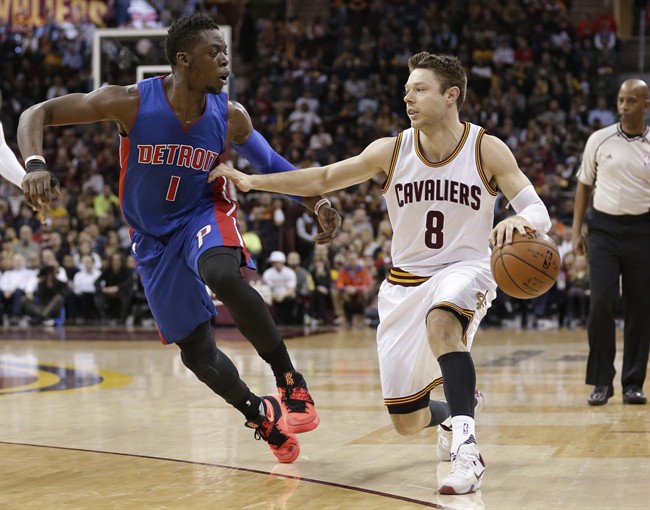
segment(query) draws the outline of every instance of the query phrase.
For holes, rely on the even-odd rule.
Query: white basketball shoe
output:
[[[445,422],[438,426],[437,431],[438,436],[437,441],[437,451],[438,459],[442,461],[450,461],[451,459],[452,433],[451,420],[449,417]],[[477,389],[475,389],[475,405],[474,416],[477,416],[484,406],[484,395]]]
[[[480,488],[483,475],[485,471],[485,464],[480,453],[473,436],[470,436],[464,443],[459,446],[457,452],[451,454],[451,459],[452,465],[449,473],[439,485],[438,490],[440,494],[453,495],[469,494],[475,492]]]

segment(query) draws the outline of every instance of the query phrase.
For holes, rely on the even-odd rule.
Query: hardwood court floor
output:
[[[587,407],[584,370],[587,351],[585,331],[527,331],[480,329],[473,349],[479,388],[486,394],[486,405],[477,422],[478,441],[488,466],[480,493],[466,496],[441,496],[435,492],[437,481],[447,473],[450,463],[436,461],[435,431],[428,430],[411,437],[401,437],[393,431],[381,397],[373,330],[343,330],[293,338],[286,342],[296,364],[308,380],[322,420],[316,431],[301,435],[301,457],[292,465],[277,464],[264,442],[254,440],[252,431],[243,427],[243,418],[207,389],[182,364],[175,346],[161,346],[153,331],[71,329],[63,330],[0,330],[0,509],[294,509],[379,510],[431,508],[448,509],[650,509],[650,406],[622,405],[618,380],[615,395],[603,408]],[[219,346],[230,355],[253,391],[264,394],[275,390],[269,368],[233,330],[218,329]]]

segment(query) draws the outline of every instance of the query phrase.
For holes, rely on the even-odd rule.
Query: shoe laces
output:
[[[473,471],[475,463],[478,462],[478,457],[474,454],[460,451],[458,454],[452,454],[452,466],[449,475],[454,475],[460,472]]]
[[[459,447],[457,452],[451,454],[452,465],[449,475],[456,474],[461,471],[469,470],[473,471],[476,463],[481,463],[480,454],[475,453],[467,448],[463,446],[474,444],[475,446],[475,440],[473,436],[470,436],[465,443],[464,443]]]
[[[272,421],[266,416],[259,415],[259,416],[252,420],[245,422],[245,426],[254,430],[254,436],[255,440],[264,440],[270,445],[277,447],[280,447],[289,438],[281,432],[274,421]],[[265,405],[272,405],[271,403],[265,402]]]
[[[283,400],[289,412],[293,412],[302,413],[306,412],[306,406],[308,403],[313,405],[314,403],[308,391],[304,382],[302,382],[296,385],[289,385],[281,389],[283,396]]]

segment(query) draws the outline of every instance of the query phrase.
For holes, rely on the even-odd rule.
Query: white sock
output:
[[[456,453],[461,444],[462,444],[471,436],[475,437],[475,422],[474,418],[464,415],[459,415],[451,418],[452,431],[452,443],[451,450],[452,454]]]
[[[259,410],[259,414],[262,416],[266,416],[266,412],[265,403],[263,399],[260,400]]]

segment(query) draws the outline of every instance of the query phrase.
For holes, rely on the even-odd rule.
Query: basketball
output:
[[[554,241],[546,234],[527,230],[525,235],[521,235],[516,229],[513,233],[512,243],[499,248],[494,247],[491,258],[491,270],[494,278],[499,288],[508,295],[521,299],[529,299],[539,296],[549,290],[555,282],[558,276],[561,262],[558,249]]]

